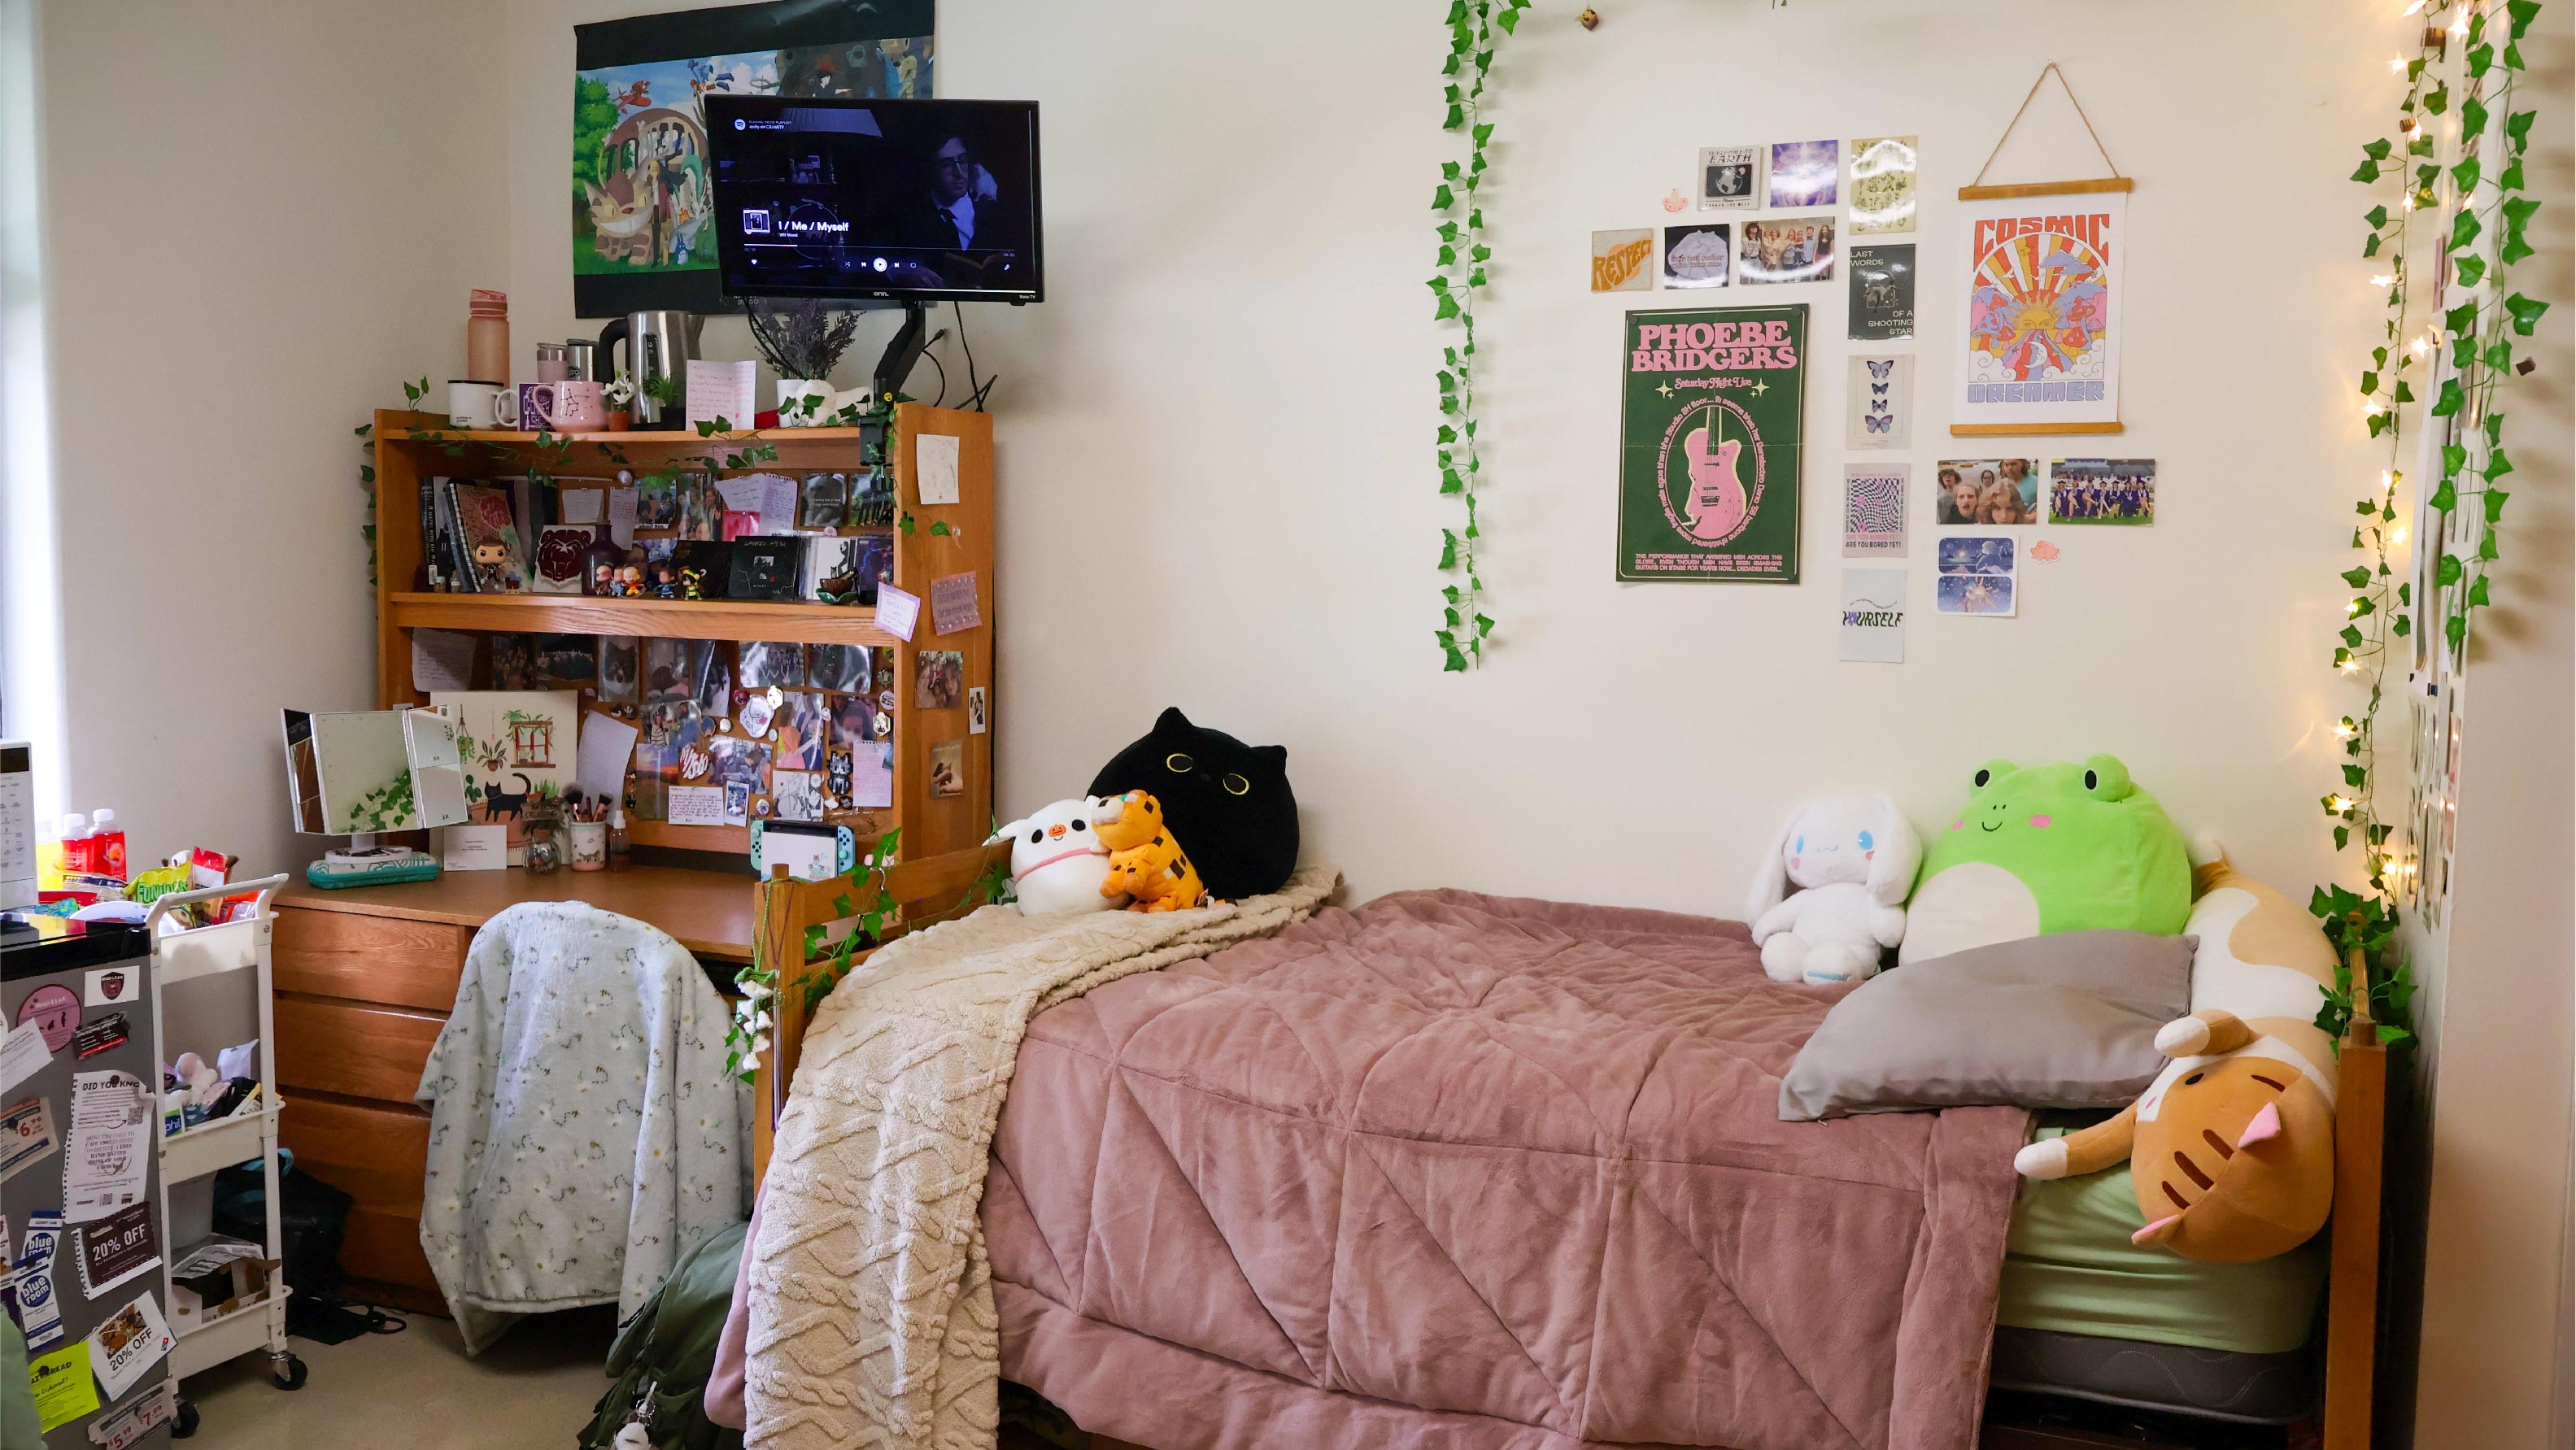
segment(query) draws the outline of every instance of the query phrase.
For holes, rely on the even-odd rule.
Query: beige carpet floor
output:
[[[251,1354],[184,1381],[181,1394],[198,1405],[201,1426],[185,1450],[572,1450],[608,1383],[602,1366],[615,1329],[613,1311],[604,1309],[538,1317],[518,1326],[481,1358],[468,1360],[449,1321],[414,1314],[405,1333],[362,1337],[334,1347],[289,1340],[310,1369],[306,1386],[290,1394],[274,1386],[266,1354]]]

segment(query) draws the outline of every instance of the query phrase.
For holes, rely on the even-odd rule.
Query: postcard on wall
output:
[[[1849,284],[1848,335],[1852,340],[1886,341],[1915,337],[1915,246],[1909,243],[1854,246],[1849,256]]]
[[[1699,153],[1699,209],[1751,209],[1761,205],[1760,190],[1762,146],[1724,146],[1702,148]]]
[[[2084,525],[2145,526],[2155,522],[2157,464],[2153,459],[2059,459],[2051,463],[2047,515],[2051,523]]]
[[[930,605],[934,635],[949,635],[978,627],[983,623],[978,596],[978,576],[974,570],[962,573],[938,577],[931,581]]]
[[[1858,451],[1902,450],[1910,447],[1914,412],[1912,355],[1853,356],[1848,362],[1846,447]]]
[[[1936,613],[2011,617],[2017,613],[2017,547],[2011,537],[1963,535],[1941,537],[1937,543]]]
[[[1959,204],[1967,254],[1958,290],[1962,298],[1952,432],[2007,433],[2039,424],[2117,432],[2121,304],[2120,249],[2125,243],[2125,194],[2102,193],[1967,201]]]
[[[1831,215],[1776,218],[1743,223],[1738,255],[1737,280],[1745,284],[1776,284],[1829,281],[1834,275],[1835,227]]]
[[[1663,233],[1663,285],[1667,290],[1719,288],[1728,285],[1732,259],[1730,223],[1665,226]]]
[[[1652,229],[1597,230],[1592,233],[1591,292],[1624,292],[1653,290],[1654,274],[1650,265],[1655,247]]]
[[[1917,137],[1856,138],[1851,144],[1851,208],[1854,233],[1861,234],[1909,233],[1915,230],[1917,164]]]
[[[1720,309],[1632,311],[1625,318],[1617,576],[1622,581],[1651,580],[1797,582],[1808,309],[1803,303]]]
[[[1907,521],[1906,500],[1909,466],[1902,463],[1848,464],[1845,470],[1843,554],[1846,558],[1903,558],[1907,550]]]
[[[1815,141],[1773,143],[1769,155],[1769,207],[1777,208],[1831,207],[1838,201],[1839,143],[1836,139]]]
[[[963,759],[964,740],[952,740],[933,744],[930,749],[930,794],[936,798],[962,795],[965,790]]]
[[[1901,663],[1904,656],[1904,630],[1907,571],[1901,568],[1844,567],[1841,574],[1840,657],[1843,661]]]
[[[1941,460],[1937,473],[1936,522],[1943,526],[1976,526],[1981,527],[2034,525],[2040,521],[2036,461],[2031,459]]]

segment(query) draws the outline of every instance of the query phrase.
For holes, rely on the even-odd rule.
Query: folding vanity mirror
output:
[[[324,887],[434,878],[438,869],[432,857],[406,847],[377,846],[375,834],[458,824],[466,819],[463,762],[454,718],[426,709],[317,713],[289,709],[283,712],[291,816],[296,830],[308,834],[348,834],[354,838],[350,850],[335,850],[307,870],[308,880]]]

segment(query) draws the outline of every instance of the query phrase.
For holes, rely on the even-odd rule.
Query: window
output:
[[[0,0],[0,735],[29,739],[35,746],[36,812],[39,821],[60,816],[64,793],[66,724],[57,531],[49,429],[41,215],[37,0]]]

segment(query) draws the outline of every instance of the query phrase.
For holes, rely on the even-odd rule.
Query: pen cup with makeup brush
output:
[[[604,821],[572,821],[566,827],[569,850],[569,865],[573,871],[602,871],[608,866],[608,824]]]

